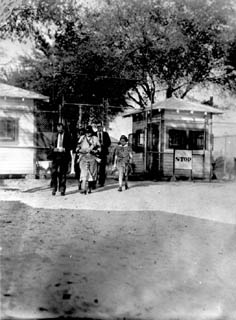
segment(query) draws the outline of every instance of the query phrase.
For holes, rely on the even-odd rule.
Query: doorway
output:
[[[152,123],[152,125],[148,123],[147,152],[147,168],[150,174],[150,178],[157,179],[159,176],[159,163],[160,159],[159,148],[159,124],[157,123]]]

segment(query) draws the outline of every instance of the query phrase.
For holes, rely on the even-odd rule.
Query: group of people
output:
[[[69,164],[72,158],[74,159],[74,167],[76,176],[78,180],[78,187],[81,194],[90,194],[96,186],[103,187],[106,179],[106,172],[107,158],[111,141],[108,133],[104,131],[101,122],[97,126],[97,131],[95,132],[90,124],[85,128],[79,130],[74,144],[70,135],[65,129],[64,125],[61,123],[57,123],[57,132],[53,134],[50,149],[49,159],[52,160],[51,173],[51,179],[52,195],[55,196],[57,191],[59,191],[63,197],[66,191],[66,180]],[[113,170],[118,170],[119,184],[118,191],[122,191],[123,179],[125,183],[125,189],[128,189],[128,180],[129,166],[132,160],[132,153],[128,143],[128,138],[124,135],[122,135],[119,142],[115,148],[113,158]]]

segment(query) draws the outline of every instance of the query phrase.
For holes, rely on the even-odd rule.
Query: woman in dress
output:
[[[97,164],[99,160],[99,155],[101,147],[98,138],[93,134],[93,130],[91,126],[87,126],[86,131],[85,129],[85,134],[80,137],[78,142],[77,151],[79,155],[77,162],[79,163],[80,171],[81,192],[80,193],[84,194],[91,193],[92,186],[97,179]]]
[[[85,133],[85,128],[79,128],[76,133],[75,141],[74,156],[74,166],[75,176],[78,182],[78,189],[81,190],[80,173],[80,165],[79,160],[78,162],[80,156],[78,147],[79,145],[79,143],[80,137],[84,135]]]
[[[125,135],[121,135],[119,143],[115,149],[114,154],[114,170],[116,167],[118,171],[119,181],[119,186],[118,191],[122,191],[123,178],[124,176],[125,184],[125,190],[129,189],[128,188],[128,182],[129,166],[132,159],[132,153],[131,149],[128,144],[128,139]]]

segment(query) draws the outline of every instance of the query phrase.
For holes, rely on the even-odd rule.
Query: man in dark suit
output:
[[[65,195],[66,187],[66,176],[68,169],[68,165],[71,159],[70,151],[72,147],[71,143],[71,139],[70,134],[66,132],[62,123],[57,123],[57,132],[53,134],[51,143],[50,147],[51,151],[52,166],[51,171],[52,177],[51,183],[52,191],[52,195],[55,195],[58,189],[63,197]]]
[[[100,187],[104,186],[106,177],[106,170],[107,160],[107,156],[109,153],[109,148],[111,144],[111,141],[109,135],[106,131],[103,130],[103,126],[102,123],[98,123],[97,126],[97,136],[101,145],[101,154],[100,159],[101,157],[101,162],[99,163],[98,174],[98,179],[99,185]]]

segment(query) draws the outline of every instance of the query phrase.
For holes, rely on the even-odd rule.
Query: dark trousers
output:
[[[101,159],[101,163],[100,161],[98,169],[99,170],[98,175],[98,181],[100,185],[104,185],[105,184],[106,176],[106,169],[107,161],[107,157],[106,155],[102,155]]]
[[[68,160],[67,162],[65,158],[62,154],[62,156],[58,156],[53,159],[52,163],[51,174],[52,172],[51,181],[51,186],[53,190],[53,191],[57,191],[59,189],[60,192],[65,192],[66,188],[66,177],[68,169]]]
[[[80,170],[79,163],[75,163],[74,169],[75,171],[75,177],[79,182],[80,178]]]

